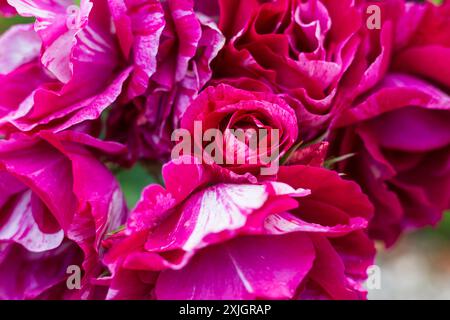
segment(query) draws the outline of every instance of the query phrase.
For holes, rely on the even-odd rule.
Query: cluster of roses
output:
[[[33,23],[13,25],[0,38],[0,299],[364,299],[366,295],[363,285],[375,254],[373,240],[382,240],[390,247],[405,229],[436,224],[450,205],[450,4],[421,3],[392,0],[372,2],[361,0],[83,0],[76,4],[69,0],[1,0],[0,13],[34,18]],[[194,121],[223,132],[229,147],[238,144],[226,129],[264,128],[281,132],[278,147],[281,165],[276,175],[259,175],[259,164],[234,166],[170,160],[173,130],[181,128],[192,131]],[[164,185],[148,185],[135,208],[128,209],[119,185],[112,172],[114,168],[132,166],[139,162],[153,169],[155,161],[163,164]],[[66,284],[68,266],[81,266],[81,289],[71,291]],[[381,13],[379,28],[367,28],[367,7],[376,3]],[[246,145],[237,145],[236,151],[251,154]]]

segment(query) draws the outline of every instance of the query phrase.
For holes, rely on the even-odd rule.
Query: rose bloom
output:
[[[448,58],[450,54],[450,36],[447,31],[450,26],[450,1],[444,1],[438,6],[431,3],[407,3],[403,9],[398,22],[397,27],[395,43],[395,49],[391,69],[397,72],[401,72],[411,74],[424,79],[441,87],[445,87],[445,92],[448,93],[450,89],[450,62]]]
[[[345,111],[335,125],[337,129],[330,143],[333,148],[332,155],[356,154],[338,165],[338,169],[357,181],[369,196],[376,209],[375,216],[370,227],[370,233],[374,238],[381,239],[389,246],[395,242],[403,230],[437,224],[440,220],[444,210],[450,208],[450,98],[450,76],[446,52],[450,52],[450,35],[446,32],[450,27],[449,3],[438,7],[431,4],[419,4],[407,3],[398,25],[398,36],[395,41],[395,50],[389,73],[375,89],[358,98],[350,109]]]
[[[260,91],[272,92],[281,96],[296,110],[299,126],[302,130],[304,139],[310,140],[323,133],[333,118],[358,94],[373,86],[383,75],[390,57],[394,30],[393,21],[399,5],[398,1],[375,2],[381,8],[382,16],[380,29],[369,30],[365,23],[369,17],[365,10],[372,2],[356,1],[313,0],[309,1],[291,0],[276,0],[272,1],[254,0],[245,1],[231,0],[220,1],[219,20],[219,27],[227,37],[227,43],[213,63],[213,77],[215,81],[231,83],[237,87]]]
[[[118,184],[113,176],[93,153],[95,150],[105,152],[120,152],[123,148],[117,144],[101,142],[83,134],[67,131],[56,135],[49,132],[41,132],[37,137],[28,137],[21,134],[15,135],[8,140],[0,140],[0,299],[41,299],[84,298],[91,297],[96,292],[89,282],[101,272],[99,252],[99,245],[105,233],[116,228],[123,223],[127,212],[124,200]],[[72,265],[80,266],[82,273],[82,290],[69,291],[66,285],[67,268]]]
[[[448,95],[424,82],[408,76],[392,74],[386,78],[380,88],[371,94],[366,101],[354,107],[344,114],[337,126],[345,127],[331,143],[339,147],[338,154],[342,155],[354,153],[355,155],[339,164],[338,169],[359,183],[375,205],[376,211],[370,230],[373,237],[384,240],[387,245],[392,245],[405,228],[433,225],[440,221],[444,210],[450,208],[450,127],[450,100]]]
[[[297,165],[281,167],[277,181],[252,182],[245,176],[236,175],[221,167],[170,162],[163,167],[165,186],[151,185],[145,189],[139,202],[130,215],[125,231],[104,241],[108,251],[104,260],[112,274],[103,280],[109,281],[108,299],[316,299],[361,299],[366,296],[361,284],[366,278],[366,268],[373,263],[374,247],[364,231],[374,208],[355,183],[343,180],[337,173],[322,168]]]
[[[85,121],[97,119],[102,111],[114,101],[122,90],[122,86],[130,72],[129,68],[124,68],[115,37],[111,32],[111,24],[105,0],[97,0],[93,2],[82,0],[79,7],[71,1],[34,1],[10,0],[9,3],[16,8],[19,14],[26,17],[36,17],[35,24],[15,25],[0,36],[0,84],[2,88],[0,95],[0,132],[5,135],[18,131],[35,132],[42,130],[60,131]]]
[[[297,139],[298,128],[295,113],[285,101],[272,94],[253,92],[238,89],[231,86],[222,84],[215,87],[209,87],[200,94],[185,111],[181,123],[181,129],[187,130],[190,141],[197,138],[196,125],[201,125],[201,135],[200,140],[213,140],[199,145],[200,156],[204,153],[207,158],[203,161],[213,161],[217,164],[222,164],[229,169],[239,173],[249,172],[257,174],[263,165],[267,170],[267,174],[276,172],[281,157],[287,152]],[[221,136],[208,137],[207,132],[212,129],[218,130]],[[207,151],[208,145],[213,145],[214,155]],[[192,145],[200,144],[193,141]]]
[[[108,118],[107,135],[109,139],[126,143],[130,150],[128,157],[122,160],[126,163],[131,164],[140,159],[167,159],[173,144],[170,138],[173,130],[178,128],[182,114],[211,76],[210,63],[224,44],[224,38],[213,21],[203,13],[194,11],[194,5],[200,1],[184,0],[152,1],[142,7],[141,1],[129,1],[109,0],[115,25],[118,31],[122,47],[128,52],[133,47],[134,59],[139,66],[134,72],[128,91],[121,97]],[[153,33],[152,38],[142,39],[141,34]],[[132,37],[133,31],[137,36]]]

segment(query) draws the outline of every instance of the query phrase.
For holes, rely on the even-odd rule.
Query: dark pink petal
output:
[[[372,217],[373,211],[373,207],[366,196],[362,193],[359,185],[351,181],[344,180],[336,172],[322,168],[299,166],[284,166],[280,167],[278,179],[283,182],[290,184],[295,188],[303,188],[311,190],[311,194],[299,201],[299,208],[297,212],[298,216],[303,220],[310,222],[318,223],[324,226],[331,226],[341,224],[347,224],[354,216],[358,220],[353,220],[357,225]],[[302,177],[302,179],[296,179],[296,177]]]
[[[353,107],[346,110],[342,114],[336,123],[334,127],[340,127],[371,119],[389,111],[393,111],[397,109],[412,106],[420,107],[425,109],[442,110],[448,110],[449,100],[448,95],[432,85],[424,81],[417,78],[401,74],[390,74],[382,82],[379,89],[370,94],[365,101]]]
[[[15,8],[10,5],[9,5],[7,0],[0,0],[0,14],[6,17],[9,17],[14,15],[17,14]]]
[[[156,299],[237,299],[241,300],[257,298],[274,299],[292,298],[295,293],[297,287],[307,274],[311,268],[315,255],[314,249],[308,237],[298,234],[291,234],[282,236],[244,237],[233,240],[223,244],[204,249],[193,258],[186,267],[179,271],[170,270],[161,272],[156,284]]]
[[[342,261],[342,260],[328,240],[318,237],[313,241],[316,252],[316,259],[309,275],[312,281],[316,282],[333,300],[346,300],[363,299],[367,293],[362,288],[352,283],[350,279],[345,276],[345,266]]]
[[[10,244],[0,243],[0,277],[1,281],[0,294],[0,299],[17,300],[32,299],[36,298],[47,290],[61,283],[65,283],[67,277],[66,270],[69,265],[78,265],[82,259],[82,253],[76,245],[70,241],[66,241],[56,249],[38,253],[31,252],[16,244]]]

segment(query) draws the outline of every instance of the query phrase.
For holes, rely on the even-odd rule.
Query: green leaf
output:
[[[281,165],[282,165],[288,162],[289,160],[297,150],[306,148],[310,146],[321,142],[325,140],[329,133],[328,131],[327,131],[322,134],[316,138],[308,142],[301,141],[296,144],[289,150],[284,155],[281,159],[280,161]]]
[[[290,157],[291,158],[295,151],[297,151],[303,143],[303,141],[301,141],[296,144],[290,149],[284,155],[281,159],[281,161],[280,161],[282,165],[289,161]]]
[[[443,4],[444,0],[432,0],[430,1],[436,5],[440,5]]]
[[[30,18],[18,16],[13,16],[15,17],[5,18],[0,18],[0,33],[2,33],[7,30],[7,29],[13,25],[20,24],[24,24],[33,23],[35,19],[34,18]]]
[[[333,165],[339,162],[343,161],[352,157],[356,155],[356,153],[348,153],[350,154],[341,155],[343,156],[334,157],[327,159],[324,163],[324,167],[330,169],[334,166]]]
[[[157,179],[149,173],[147,171],[141,164],[136,164],[132,169],[119,171],[116,176],[121,186],[123,191],[129,208],[134,207],[140,197],[142,190],[148,185],[153,183],[157,183]]]
[[[412,234],[413,237],[417,237],[418,239],[422,239],[434,241],[437,241],[437,243],[442,243],[446,245],[446,243],[450,242],[450,211],[444,211],[442,220],[435,226],[429,226],[415,230]]]
[[[110,237],[124,230],[125,230],[126,226],[127,225],[122,225],[120,226],[116,229],[111,231],[106,234],[106,237]]]

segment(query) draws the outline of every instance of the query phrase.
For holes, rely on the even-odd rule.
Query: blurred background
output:
[[[392,248],[385,250],[382,246],[378,246],[379,252],[376,264],[380,269],[380,289],[369,289],[369,299],[450,299],[450,212],[447,212],[443,221],[435,228],[427,228],[414,232],[402,237],[398,243]],[[133,207],[138,200],[143,188],[153,182],[160,181],[160,177],[151,177],[146,170],[139,165],[130,170],[124,170],[116,173],[123,188],[129,207]],[[9,26],[19,23],[28,23],[34,20],[18,17],[11,18],[0,18],[0,33],[4,32]]]
[[[409,234],[402,237],[398,243],[392,248],[385,250],[382,246],[378,247],[379,251],[376,264],[380,269],[380,288],[369,290],[369,299],[423,299],[427,300],[431,299],[450,300],[450,212],[446,212],[442,222],[434,228],[429,227]]]

